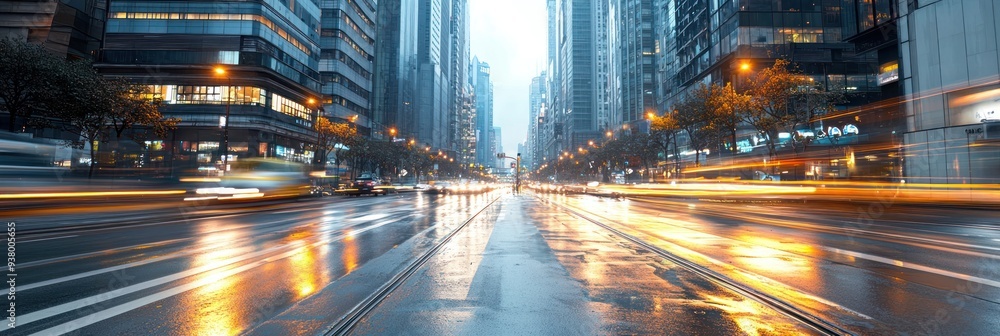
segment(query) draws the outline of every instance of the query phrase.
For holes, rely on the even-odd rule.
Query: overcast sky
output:
[[[547,43],[547,17],[545,0],[470,0],[471,57],[479,57],[480,61],[488,63],[491,68],[491,78],[494,84],[494,126],[502,128],[502,144],[505,152],[512,157],[517,151],[517,144],[525,141],[528,129],[529,89],[532,78],[538,75],[545,67]]]

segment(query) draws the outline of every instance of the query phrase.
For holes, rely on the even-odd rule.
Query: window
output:
[[[304,120],[305,121],[298,121],[299,123],[308,127],[312,127],[312,112],[303,105],[286,98],[277,94],[272,94],[271,108],[278,112]]]
[[[146,13],[124,12],[111,13],[111,17],[117,19],[140,20],[209,20],[232,21],[252,21],[257,22],[266,27],[285,40],[308,55],[312,54],[309,48],[304,44],[300,42],[283,29],[267,18],[261,15],[249,14],[219,14],[197,13]]]

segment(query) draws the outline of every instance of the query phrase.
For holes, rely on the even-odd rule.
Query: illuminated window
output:
[[[111,14],[111,18],[122,19],[149,20],[215,20],[238,21],[252,21],[257,22],[266,27],[288,42],[308,55],[312,54],[310,50],[303,44],[291,36],[283,29],[279,27],[273,22],[262,15],[248,14],[214,14],[192,13],[145,13],[123,12],[116,12]]]
[[[304,126],[311,127],[312,125],[312,115],[308,108],[303,105],[286,98],[277,94],[272,94],[271,107],[273,110],[304,120],[302,121],[296,121]]]

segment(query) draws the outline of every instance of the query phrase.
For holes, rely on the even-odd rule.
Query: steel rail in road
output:
[[[601,227],[623,238],[712,282],[758,302],[796,320],[825,335],[854,335],[850,332],[828,321],[822,319],[768,294],[763,293],[698,264],[673,254],[599,221],[593,219],[577,211],[572,207],[536,196],[544,203],[561,209],[577,217]],[[599,215],[595,215],[611,222],[616,222]]]
[[[484,206],[432,247],[423,253],[420,257],[416,259],[407,266],[365,299],[354,307],[335,324],[323,333],[324,336],[343,335],[347,335],[356,327],[358,323],[387,298],[392,292],[398,288],[450,241],[451,239],[467,226],[487,209],[493,206],[503,195],[499,195]]]

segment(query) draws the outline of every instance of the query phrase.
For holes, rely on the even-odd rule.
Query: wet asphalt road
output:
[[[41,334],[120,335],[133,334],[230,335],[322,334],[355,306],[480,210],[485,209],[357,325],[353,334],[544,334],[815,334],[804,324],[706,279],[604,230],[577,215],[614,226],[667,252],[699,264],[857,334],[947,334],[990,335],[1000,328],[1000,221],[992,211],[920,208],[888,203],[875,205],[797,204],[731,204],[650,199],[616,200],[589,196],[513,195],[499,191],[476,195],[426,195],[417,193],[386,197],[308,199],[294,202],[220,207],[191,206],[117,209],[113,212],[64,213],[18,217],[17,273],[16,328],[2,327],[0,334]],[[61,225],[63,230],[33,234],[29,231]]]

